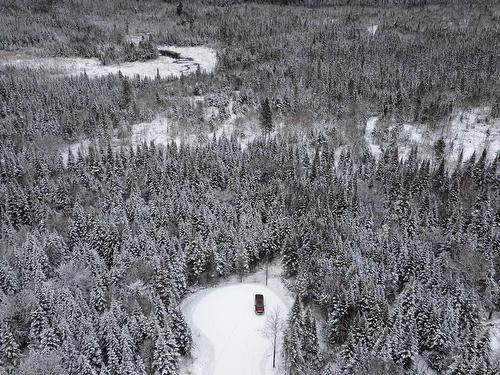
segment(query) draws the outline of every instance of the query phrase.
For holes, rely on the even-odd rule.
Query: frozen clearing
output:
[[[279,374],[282,369],[280,340],[276,356],[277,367],[272,369],[272,342],[264,336],[263,330],[268,314],[276,308],[280,310],[282,320],[286,319],[292,299],[279,279],[270,275],[269,286],[251,281],[264,281],[264,277],[262,273],[248,276],[243,283],[239,283],[235,280],[223,285],[198,291],[190,295],[182,304],[181,309],[192,331],[193,339],[192,360],[181,365],[181,375],[264,375]],[[258,293],[263,294],[265,303],[265,315],[257,316],[254,311],[254,296]]]
[[[110,74],[116,74],[120,71],[124,75],[130,77],[134,77],[138,75],[142,78],[147,77],[152,79],[156,77],[157,73],[162,77],[177,76],[194,73],[199,64],[201,71],[212,72],[216,65],[216,53],[214,49],[205,46],[187,47],[178,47],[174,46],[168,47],[163,47],[181,54],[180,60],[165,56],[159,56],[156,60],[140,61],[110,65],[101,65],[100,61],[96,58],[38,57],[33,56],[7,52],[1,52],[0,59],[0,68],[4,66],[11,66],[36,69],[44,69],[56,75],[79,75],[85,72],[90,77],[95,77],[104,76]]]

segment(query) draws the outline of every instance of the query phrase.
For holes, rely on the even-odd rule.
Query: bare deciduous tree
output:
[[[280,333],[283,327],[283,321],[281,316],[281,312],[279,307],[277,307],[267,314],[266,322],[262,332],[264,336],[268,338],[272,341],[273,347],[273,368],[275,368],[275,364],[277,344]]]

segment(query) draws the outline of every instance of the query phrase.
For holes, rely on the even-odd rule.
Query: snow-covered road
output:
[[[289,295],[281,295],[284,289],[280,287],[268,287],[264,285],[252,282],[245,282],[226,285],[201,290],[189,296],[183,303],[181,308],[192,330],[193,340],[192,360],[182,366],[181,374],[204,375],[263,375],[278,374],[279,366],[273,371],[272,366],[272,348],[271,341],[263,335],[263,330],[268,314],[278,307],[282,319],[285,320],[288,313],[291,300]],[[264,295],[266,314],[259,316],[254,313],[254,296],[258,293]],[[278,364],[280,364],[280,351],[277,355]],[[279,281],[274,279],[274,286]]]

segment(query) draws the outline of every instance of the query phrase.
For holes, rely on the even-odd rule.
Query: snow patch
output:
[[[449,121],[438,124],[435,131],[425,124],[415,123],[408,123],[400,125],[389,125],[384,128],[384,132],[398,131],[398,144],[400,157],[404,160],[408,156],[412,146],[417,146],[423,155],[430,158],[434,157],[434,143],[442,137],[446,144],[445,152],[450,164],[455,164],[462,149],[463,151],[463,160],[469,159],[475,151],[478,157],[484,149],[487,150],[488,159],[492,161],[500,150],[500,118],[490,119],[491,107],[480,107],[469,110],[456,112]],[[377,126],[378,117],[370,117],[367,121],[365,132],[365,140],[375,158],[381,156],[381,147],[374,142],[374,132]]]
[[[410,124],[404,124],[403,127],[403,137],[413,144],[419,144],[423,142],[424,137],[424,133],[422,129]]]
[[[438,375],[438,373],[430,367],[427,360],[422,356],[421,355],[417,355],[414,360],[415,364],[415,369],[417,374],[430,375]]]
[[[489,159],[494,159],[498,151],[500,151],[500,118],[487,120],[492,110],[488,107],[479,107],[468,111],[464,111],[456,115],[452,120],[446,132],[443,137],[450,149],[450,157],[453,161],[457,160],[461,150],[463,149],[463,156],[464,160],[470,158],[474,152],[481,153],[483,149],[487,149]]]
[[[373,36],[374,36],[378,28],[378,25],[371,25],[367,27],[367,31]]]
[[[158,46],[158,50],[162,48],[167,49],[171,51],[180,53],[181,58],[188,58],[192,59],[195,64],[200,64],[200,69],[209,72],[211,72],[215,70],[217,60],[216,51],[210,47],[204,46],[178,47],[179,46]]]
[[[149,144],[153,142],[157,145],[167,146],[173,142],[179,147],[182,145],[193,146],[199,146],[213,139],[229,138],[233,135],[243,150],[256,139],[260,132],[256,123],[252,121],[244,121],[242,117],[235,114],[232,107],[234,103],[231,99],[226,109],[230,116],[221,122],[213,132],[194,131],[185,131],[165,117],[159,116],[152,121],[135,124],[130,126],[130,136],[120,140],[117,130],[112,138],[111,145],[113,149],[117,150],[123,145],[131,144],[133,148],[144,143]],[[60,151],[64,164],[67,164],[68,154],[68,148],[76,156],[80,149],[85,153],[91,143],[91,139],[83,139],[83,140],[64,146]],[[215,107],[206,107],[204,116],[208,119],[217,117],[219,110]],[[200,101],[200,96],[195,99]]]
[[[190,144],[195,143],[196,137],[193,133],[183,137],[179,136],[171,136],[172,132],[169,127],[169,123],[167,119],[159,116],[158,118],[150,122],[136,124],[131,126],[131,133],[130,142],[134,147],[140,144],[145,143],[149,144],[153,142],[157,145],[163,145],[165,146],[169,144],[173,141],[178,147],[184,142]]]
[[[208,140],[214,139],[218,140],[223,137],[228,138],[235,134],[243,149],[258,135],[242,125],[240,130],[236,123],[239,116],[234,113],[233,108],[234,101],[230,100],[226,110],[229,115],[227,119],[223,120],[217,128],[211,132],[196,131],[179,133],[173,126],[169,126],[169,121],[165,118],[160,117],[150,122],[146,122],[132,125],[131,130],[131,142],[133,146],[145,142],[149,144],[152,140],[155,144],[162,145],[167,145],[174,141],[179,147],[181,143],[186,145],[193,146],[202,144]],[[218,109],[215,107],[207,107],[205,111],[207,119],[218,117]]]
[[[181,59],[176,59],[166,56],[160,56],[154,60],[130,62],[111,65],[102,65],[97,58],[37,57],[32,56],[6,52],[2,53],[0,63],[0,67],[11,66],[26,68],[47,70],[55,75],[79,75],[85,72],[91,78],[103,76],[120,72],[124,75],[130,77],[134,77],[138,75],[142,78],[147,77],[153,79],[159,74],[162,78],[173,76],[179,77],[183,74],[190,74],[196,72],[198,65],[202,71],[211,72],[215,69],[216,63],[216,52],[211,48],[205,46],[189,47],[183,47],[169,46],[168,49],[181,53]]]
[[[365,140],[369,147],[373,156],[377,159],[382,153],[380,146],[374,143],[373,135],[377,122],[379,118],[377,116],[373,116],[368,119],[366,124],[365,133]]]
[[[495,320],[491,320],[488,324],[490,328],[490,347],[492,351],[492,359],[495,360],[500,360],[500,319],[493,319]]]
[[[399,137],[399,143],[398,150],[400,157],[400,159],[405,160],[407,159],[410,153],[412,147],[416,146],[422,151],[424,143],[424,130],[420,127],[415,124],[403,124],[400,130]],[[392,130],[392,127],[388,128]]]

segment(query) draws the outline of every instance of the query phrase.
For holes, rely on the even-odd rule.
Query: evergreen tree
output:
[[[158,328],[158,336],[155,342],[153,357],[153,363],[152,363],[155,375],[176,375],[178,372],[178,354],[176,345],[168,326],[167,326],[165,330]]]
[[[178,309],[174,309],[170,314],[172,322],[171,325],[172,329],[172,333],[175,338],[177,347],[180,355],[185,355],[189,353],[191,349],[192,338],[191,337],[191,332],[182,314]]]
[[[273,129],[273,124],[272,113],[270,103],[268,98],[267,98],[262,101],[261,105],[260,116],[260,124],[262,131],[265,135],[268,135]]]
[[[0,356],[4,363],[10,364],[15,366],[19,363],[20,351],[19,346],[14,337],[7,323],[3,322],[1,323],[0,338]]]
[[[314,369],[319,369],[321,365],[320,358],[320,352],[317,333],[316,322],[312,315],[311,310],[307,307],[305,314],[303,322],[303,330],[304,334],[303,339],[302,346],[301,350],[304,356],[304,360],[307,367]]]
[[[121,109],[127,109],[131,106],[133,98],[132,97],[132,88],[131,84],[128,79],[129,78],[122,78],[122,90],[121,99],[120,97],[119,105]]]
[[[303,346],[303,325],[302,308],[299,299],[296,298],[288,316],[287,323],[287,327],[285,331],[284,338],[283,349],[285,358],[285,362],[290,371],[299,371],[302,369],[304,362],[304,358],[301,349]]]

